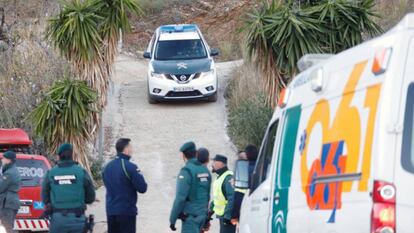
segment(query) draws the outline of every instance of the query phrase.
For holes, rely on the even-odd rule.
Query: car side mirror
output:
[[[234,178],[235,182],[235,188],[246,189],[250,188],[249,187],[249,162],[245,160],[238,160],[237,162],[236,160],[235,174]]]
[[[151,59],[151,53],[149,52],[144,52],[143,57],[146,59]]]
[[[210,56],[218,56],[219,54],[219,50],[214,48],[212,48],[210,52]]]

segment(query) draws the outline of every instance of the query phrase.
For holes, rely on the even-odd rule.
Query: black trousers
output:
[[[112,215],[114,216],[109,216],[107,217],[108,229],[108,233],[136,233],[136,216],[116,215]]]

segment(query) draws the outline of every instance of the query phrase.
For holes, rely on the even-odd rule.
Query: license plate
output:
[[[30,214],[30,207],[28,206],[21,206],[19,210],[18,209],[18,214]]]
[[[174,87],[174,89],[172,90],[179,92],[189,92],[194,90],[194,88],[192,87]]]

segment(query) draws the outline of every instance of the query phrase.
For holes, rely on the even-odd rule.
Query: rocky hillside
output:
[[[160,25],[167,24],[194,23],[198,24],[207,40],[213,47],[217,47],[222,51],[222,55],[228,59],[235,58],[235,56],[240,56],[240,52],[238,53],[233,51],[239,51],[240,42],[238,30],[242,24],[242,18],[247,10],[255,4],[256,0],[177,0],[170,0],[160,6],[156,6],[149,4],[143,4],[146,14],[143,19],[134,19],[134,29],[132,33],[128,35],[125,39],[127,49],[132,52],[145,49],[155,29]],[[152,4],[156,4],[157,1],[153,1]]]

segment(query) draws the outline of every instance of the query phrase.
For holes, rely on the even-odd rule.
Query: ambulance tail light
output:
[[[372,72],[376,75],[378,75],[382,74],[386,72],[389,64],[392,52],[392,48],[387,48],[385,49],[379,50],[375,55],[373,64],[372,68]]]
[[[289,88],[285,88],[281,91],[278,102],[278,106],[281,108],[283,108],[287,105],[290,93],[290,92]]]
[[[393,184],[381,181],[374,181],[374,187],[372,195],[373,199],[373,207],[371,217],[371,233],[396,233],[396,189]]]

